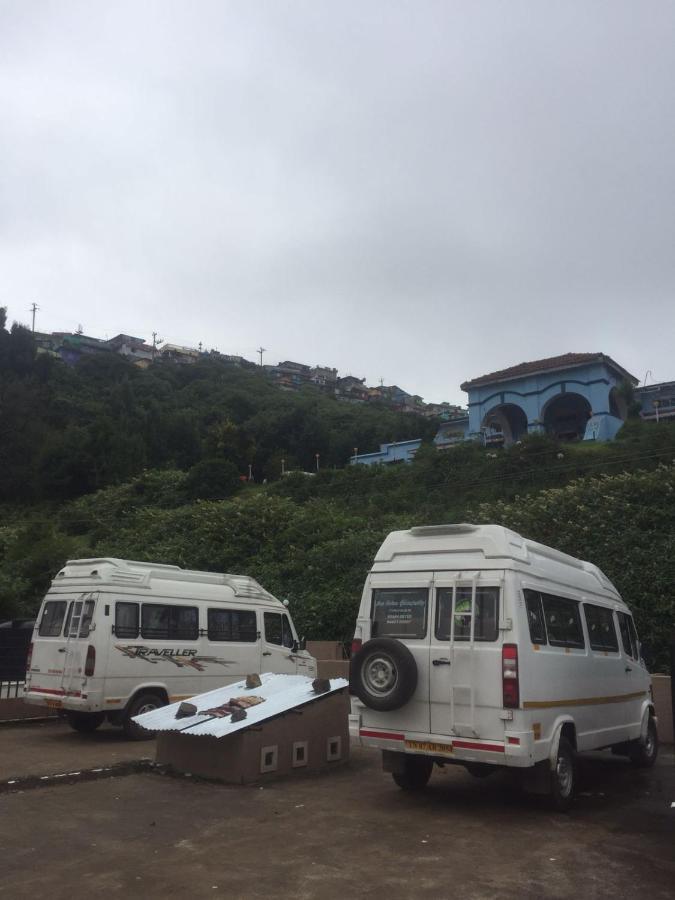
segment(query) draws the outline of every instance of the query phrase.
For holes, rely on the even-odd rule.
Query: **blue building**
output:
[[[442,423],[434,440],[437,449],[446,449],[466,440],[478,440],[487,446],[508,446],[528,434],[546,433],[559,440],[611,440],[622,426],[628,412],[623,393],[619,388],[625,382],[635,388],[638,380],[604,353],[568,353],[560,356],[524,363],[470,380],[460,385],[468,394],[468,416],[454,418]],[[675,414],[675,382],[635,389],[636,399],[643,405],[642,418],[668,417]],[[351,457],[351,464],[371,464],[411,461],[421,444],[421,439],[380,445],[380,451]]]
[[[460,386],[469,394],[469,425],[466,438],[482,440],[486,445],[506,446],[531,433],[547,433],[559,440],[611,440],[623,424],[628,410],[618,386],[626,381],[634,387],[638,380],[609,357],[601,353],[568,353],[561,356],[524,363],[467,381]]]

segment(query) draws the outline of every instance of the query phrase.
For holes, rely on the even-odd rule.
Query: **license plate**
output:
[[[426,752],[431,753],[441,753],[450,754],[453,752],[453,748],[451,744],[445,744],[433,742],[409,740],[405,740],[405,745],[406,749]]]
[[[50,708],[62,708],[62,701],[55,699],[45,699],[45,705]]]

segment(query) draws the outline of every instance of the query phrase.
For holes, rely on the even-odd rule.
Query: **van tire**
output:
[[[550,800],[553,808],[559,811],[567,811],[572,804],[576,787],[576,764],[574,750],[566,737],[560,736],[555,768],[550,772]]]
[[[654,718],[651,715],[648,720],[647,729],[647,735],[629,743],[629,757],[632,764],[639,768],[650,768],[655,764],[658,754],[658,735],[656,723]]]
[[[404,762],[404,771],[400,773],[392,773],[392,778],[399,788],[409,791],[418,791],[425,788],[430,778],[433,768],[433,759],[425,756],[421,756],[406,754]]]
[[[122,725],[125,734],[131,739],[139,741],[153,739],[156,733],[143,728],[132,721],[133,717],[140,714],[163,706],[167,704],[166,698],[160,694],[148,692],[143,692],[134,697],[129,704],[123,716]]]
[[[66,718],[70,727],[74,730],[80,733],[93,733],[103,722],[105,718],[105,713],[89,713],[66,710]]]
[[[376,638],[366,642],[352,658],[350,668],[350,692],[354,694],[369,708],[380,711],[392,711],[400,708],[408,702],[416,690],[418,673],[414,657],[408,648],[401,642],[392,638]]]

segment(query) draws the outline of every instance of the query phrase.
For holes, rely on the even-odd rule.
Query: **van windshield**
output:
[[[372,637],[422,638],[426,636],[427,620],[428,588],[394,589],[373,589],[372,614]]]

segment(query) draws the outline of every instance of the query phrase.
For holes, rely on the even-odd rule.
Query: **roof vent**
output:
[[[452,535],[465,534],[471,533],[477,530],[477,526],[469,524],[447,524],[445,525],[423,526],[417,526],[410,529],[410,533],[414,536],[418,536],[422,537],[429,536]]]

